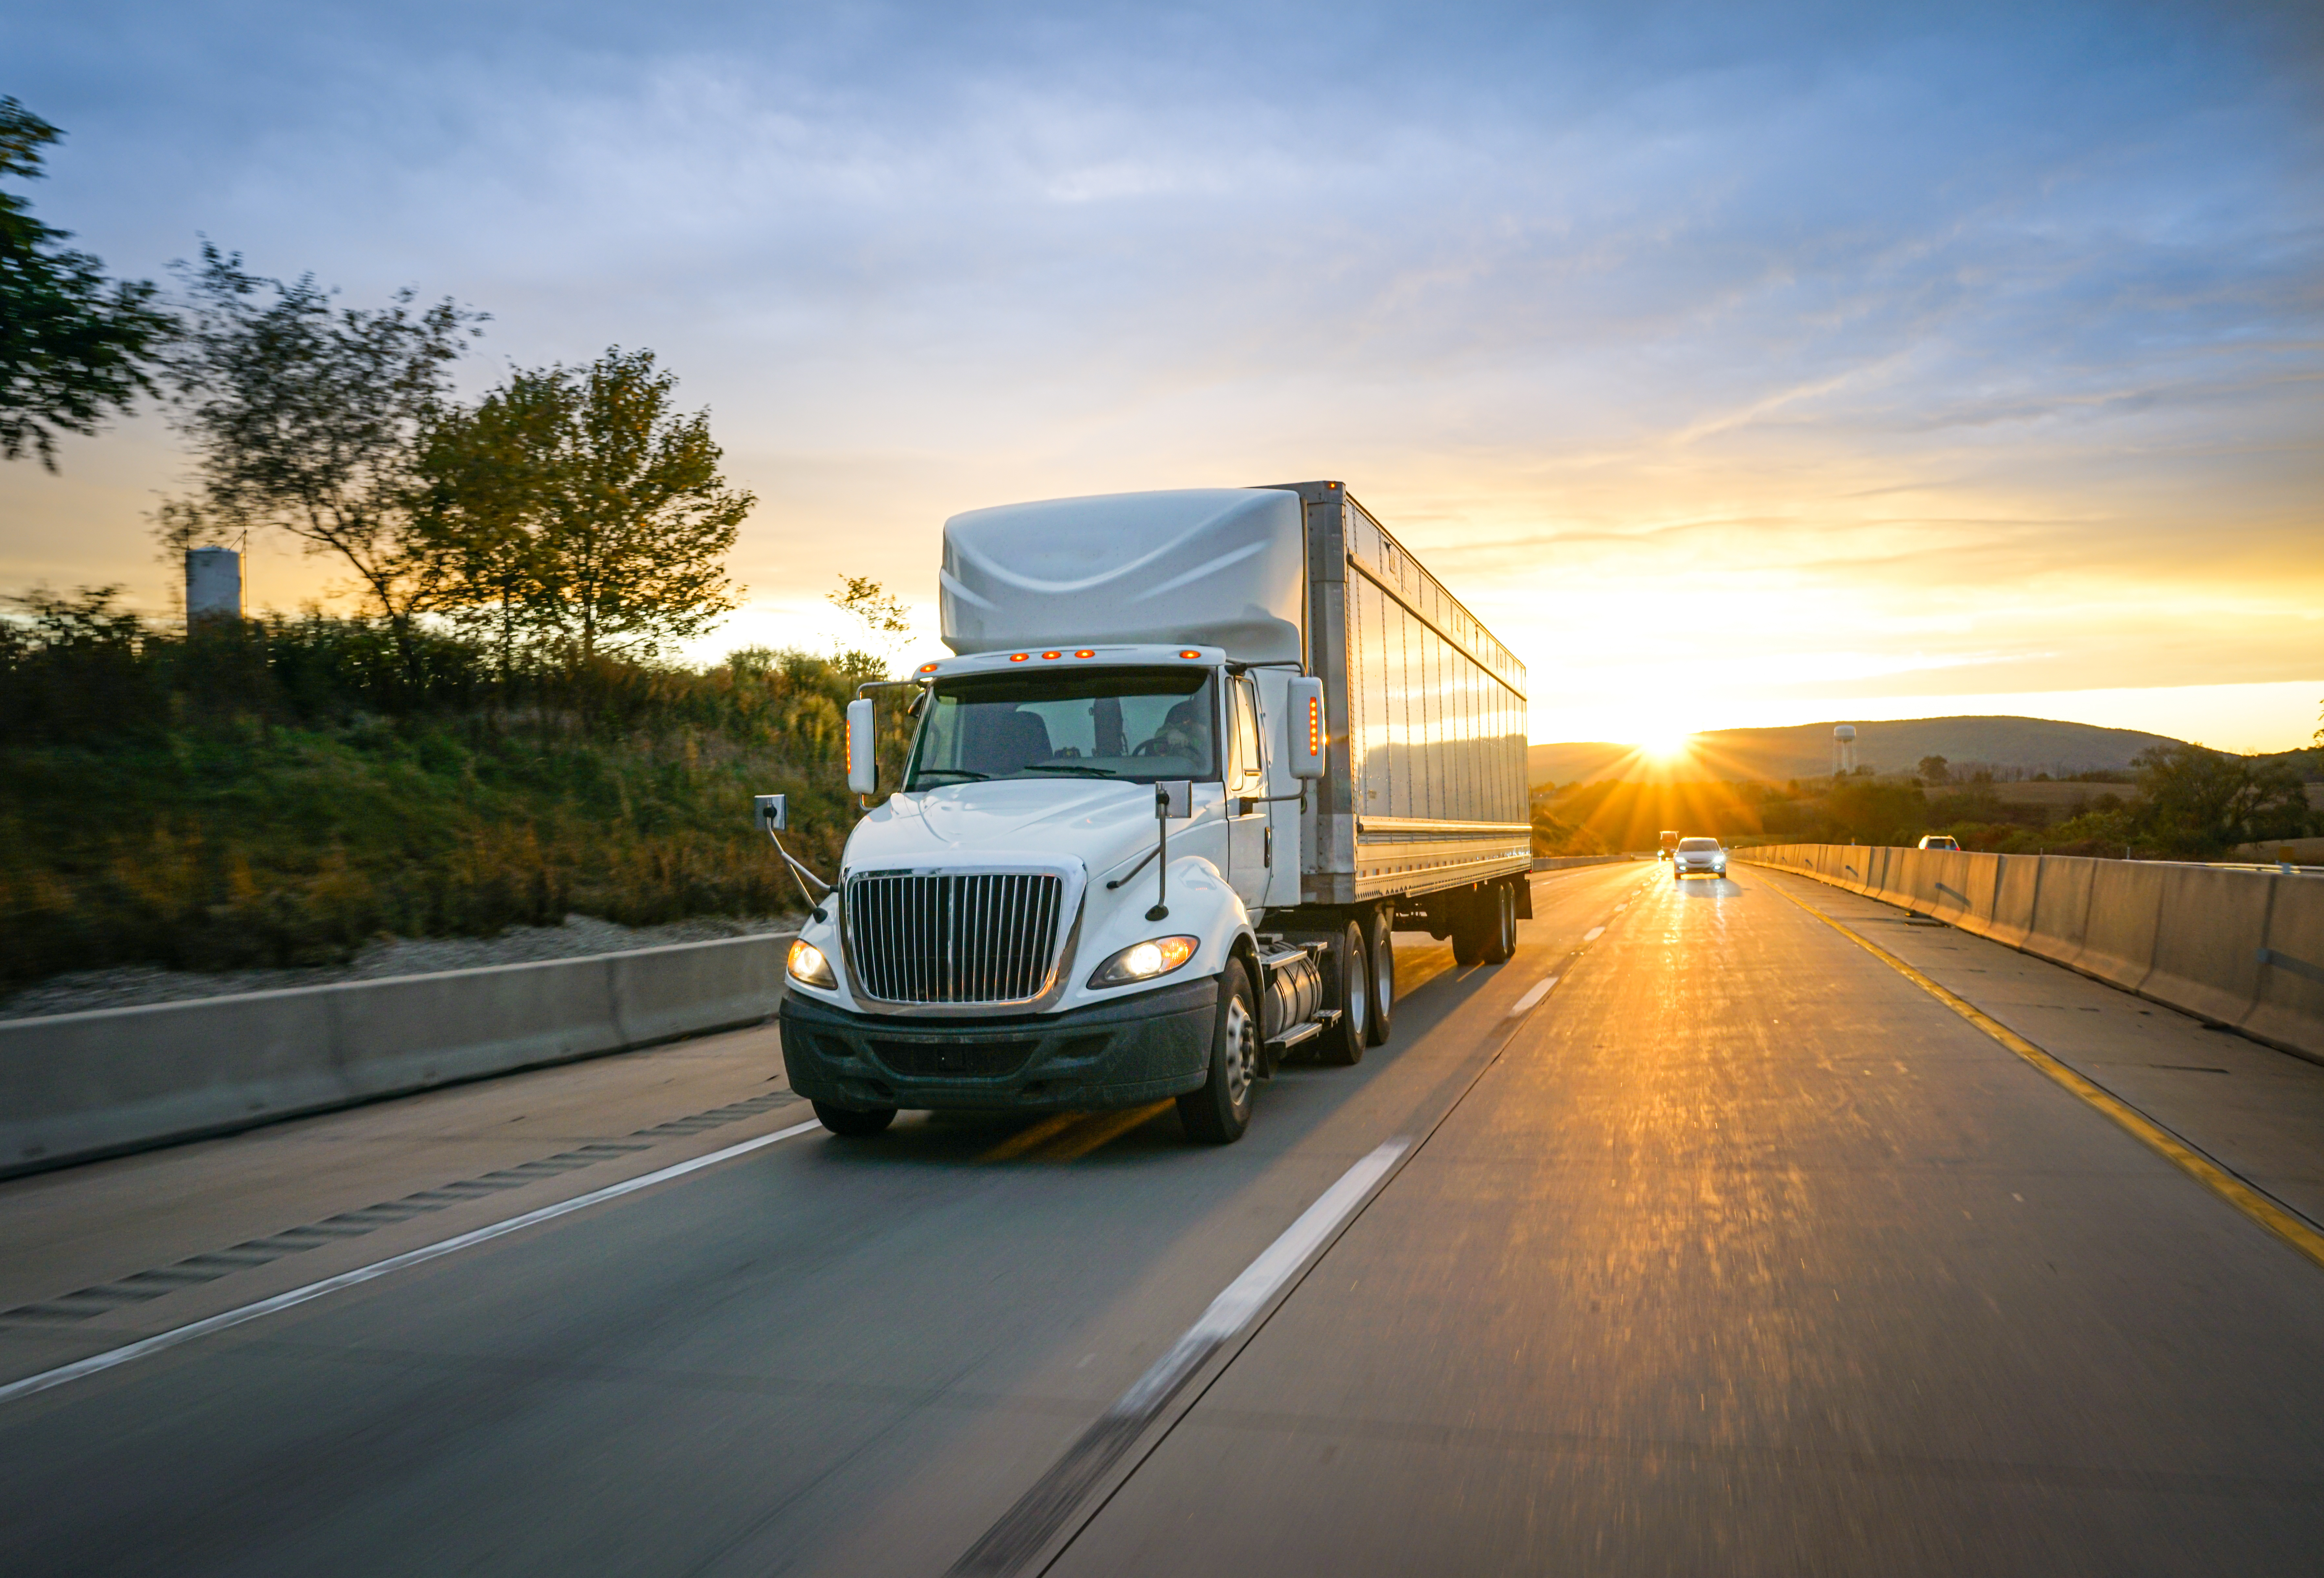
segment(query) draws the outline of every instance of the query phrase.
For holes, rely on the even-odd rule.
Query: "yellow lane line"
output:
[[[2271,1232],[2319,1266],[2324,1268],[2324,1233],[2183,1142],[2179,1137],[1896,956],[1775,883],[1770,883],[1783,897],[1900,973],[1969,1022],[2164,1157],[2254,1222]]]
[[[1040,1145],[1063,1130],[1081,1121],[1091,1114],[1079,1112],[1065,1112],[1056,1113],[1018,1132],[990,1149],[977,1158],[979,1162],[992,1162],[1011,1159]]]
[[[1038,1159],[1054,1162],[1074,1161],[1149,1121],[1175,1104],[1167,1099],[1146,1106],[1102,1115],[1097,1121],[1065,1134],[1040,1153]]]

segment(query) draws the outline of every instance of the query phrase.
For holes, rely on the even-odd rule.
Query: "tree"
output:
[[[31,451],[53,473],[58,432],[93,435],[109,412],[128,412],[135,394],[154,391],[146,367],[175,328],[173,318],[152,305],[157,288],[149,281],[106,281],[100,259],[59,246],[70,234],[34,220],[24,198],[0,191],[0,455],[13,461]],[[0,97],[0,178],[40,179],[41,147],[60,139],[59,130],[24,109],[14,97]]]
[[[1925,782],[1933,785],[1942,785],[1948,782],[1949,763],[1947,759],[1941,755],[1932,754],[1922,758],[1918,764],[1919,774]]]
[[[835,655],[835,661],[841,669],[885,676],[895,655],[909,634],[909,618],[901,603],[874,579],[842,575],[840,590],[827,594],[827,601],[862,625],[870,650],[846,650]]]
[[[726,484],[705,411],[687,414],[673,409],[674,375],[657,370],[652,352],[612,349],[586,369],[519,370],[470,411],[440,408],[431,415],[425,448],[417,557],[439,606],[487,614],[503,632],[560,647],[581,660],[603,653],[651,658],[667,643],[694,638],[738,604],[724,564],[756,498]]]
[[[419,463],[424,436],[447,404],[448,368],[485,317],[446,299],[422,308],[408,287],[378,310],[339,308],[309,274],[289,284],[248,274],[240,261],[205,242],[199,268],[180,265],[189,298],[181,340],[166,365],[177,397],[174,420],[196,447],[199,497],[166,505],[156,524],[165,546],[182,546],[190,533],[217,529],[277,529],[345,563],[392,629],[400,651],[410,661],[412,619],[430,607],[438,587],[411,529],[423,479]]]
[[[2134,759],[2141,798],[2134,820],[2144,843],[2162,854],[2194,856],[2215,854],[2235,844],[2303,835],[2313,820],[2298,772],[2289,761],[2228,756],[2195,743],[2150,748]]]

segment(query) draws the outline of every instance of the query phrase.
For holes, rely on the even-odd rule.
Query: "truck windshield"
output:
[[[914,792],[961,782],[1001,779],[1107,778],[1148,784],[1162,779],[1217,779],[1216,711],[1210,671],[1085,669],[964,678],[937,685],[924,716],[903,788]]]

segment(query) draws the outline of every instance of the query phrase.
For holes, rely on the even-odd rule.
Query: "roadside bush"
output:
[[[797,807],[793,851],[828,872],[857,813],[841,777],[843,713],[860,677],[807,654],[746,651],[703,670],[600,660],[501,678],[494,654],[482,645],[425,632],[408,667],[377,623],[308,614],[177,633],[151,630],[95,593],[35,601],[0,632],[0,975],[16,981],[115,963],[207,969],[335,962],[376,936],[491,935],[512,924],[554,924],[573,911],[637,925],[701,916],[763,917],[800,909],[798,892],[748,815],[752,792],[789,792]],[[885,760],[900,761],[905,720],[882,715]]]

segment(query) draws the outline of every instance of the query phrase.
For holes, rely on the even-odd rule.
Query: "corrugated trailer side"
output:
[[[1530,870],[1531,848],[1525,769],[1526,669],[1495,637],[1335,481],[1286,484],[1304,500],[1308,563],[1306,656],[1309,671],[1323,679],[1330,734],[1327,770],[1303,826],[1303,902],[1342,905],[1461,886]]]

